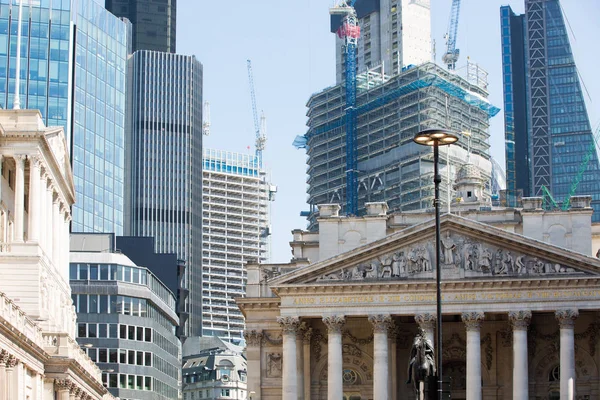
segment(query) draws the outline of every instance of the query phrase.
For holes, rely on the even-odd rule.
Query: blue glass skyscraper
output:
[[[541,196],[545,186],[558,202],[566,201],[571,194],[592,195],[595,221],[600,221],[600,168],[581,87],[560,5],[558,0],[525,0],[525,15],[517,15],[507,6],[501,8],[503,76],[505,115],[507,198],[513,197],[521,189],[524,196]]]
[[[131,24],[120,20],[93,0],[41,0],[34,2],[23,2],[20,78],[20,108],[39,109],[47,126],[64,126],[71,149],[77,203],[73,207],[72,231],[123,233],[124,137],[125,130],[126,66]],[[18,4],[10,0],[0,0],[0,106],[12,108],[15,92],[17,32],[18,26]]]
[[[129,235],[155,237],[155,251],[162,253],[174,253],[187,264],[182,286],[186,289],[180,301],[180,336],[200,336],[202,325],[202,168],[202,65],[195,57],[155,51],[142,50],[134,53],[132,59],[131,98],[132,106],[131,133],[127,138],[127,210],[131,209],[131,215],[127,215],[126,230]]]

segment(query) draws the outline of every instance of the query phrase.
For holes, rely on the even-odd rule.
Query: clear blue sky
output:
[[[246,63],[247,58],[252,60],[258,107],[267,117],[268,140],[265,155],[265,162],[279,191],[272,209],[272,262],[287,262],[291,256],[289,244],[292,229],[305,228],[306,222],[298,214],[306,208],[306,156],[304,150],[296,150],[291,144],[295,136],[305,134],[306,102],[311,94],[335,83],[335,51],[334,36],[329,31],[328,9],[334,2],[330,0],[290,0],[220,1],[178,0],[177,51],[182,54],[194,55],[204,64],[204,99],[211,103],[211,134],[203,140],[206,147],[239,152],[254,151],[254,130]],[[461,51],[460,68],[468,55],[490,73],[490,101],[502,109],[502,103],[499,7],[508,3],[518,13],[523,13],[524,0],[462,0],[457,46]],[[578,68],[591,97],[585,99],[593,128],[600,123],[600,81],[595,75],[600,59],[597,43],[600,36],[600,0],[561,0],[575,37],[570,38]],[[445,43],[443,38],[448,22],[451,0],[431,0],[433,37],[436,41],[439,60]],[[492,155],[504,164],[503,113],[492,119],[491,135]]]

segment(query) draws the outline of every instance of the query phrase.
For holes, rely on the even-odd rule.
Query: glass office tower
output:
[[[158,1],[140,0],[105,0],[106,9],[117,16],[129,19],[133,25],[133,51],[142,50],[150,50],[174,53],[176,52],[176,0],[162,0]]]
[[[560,5],[558,0],[525,0],[525,15],[517,15],[507,6],[501,8],[501,15],[506,146],[507,180],[508,198],[521,188],[524,196],[539,196],[543,194],[543,187],[547,188],[557,202],[566,202],[571,195],[592,195],[593,221],[600,221],[600,168],[581,87]]]
[[[130,24],[120,20],[92,0],[42,0],[34,2],[23,2],[20,78],[20,108],[39,109],[47,126],[64,126],[71,152],[77,201],[73,208],[72,231],[123,233],[123,206],[126,64],[129,40]],[[12,0],[0,0],[0,106],[12,108],[15,92],[18,7]]]
[[[146,50],[135,52],[132,59],[132,86],[131,90],[132,112],[131,133],[128,137],[128,164],[127,204],[131,206],[131,214],[127,219],[129,236],[151,236],[155,238],[156,253],[176,253],[178,257],[186,262],[185,280],[183,286],[190,292],[183,301],[185,308],[180,314],[183,336],[200,336],[202,324],[202,267],[201,263],[202,213],[202,65],[195,57]]]

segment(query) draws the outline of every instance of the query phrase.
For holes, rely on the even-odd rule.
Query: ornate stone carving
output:
[[[327,328],[329,333],[341,333],[342,328],[345,323],[345,316],[333,315],[331,316],[326,316],[322,319]]]
[[[69,379],[56,379],[54,382],[55,386],[58,391],[70,391],[71,387],[73,386],[73,382]]]
[[[436,321],[436,316],[432,314],[428,313],[421,313],[423,314],[419,314],[415,315],[415,320],[417,323],[422,329],[431,331],[434,329]]]
[[[521,311],[512,311],[508,313],[509,320],[514,331],[515,330],[527,330],[531,320],[532,315],[531,311],[527,310]]]
[[[9,354],[6,350],[0,350],[0,366],[6,366],[7,363],[10,355]]]
[[[288,316],[278,317],[277,320],[281,327],[284,335],[296,335],[298,331],[299,325],[300,327],[300,322],[298,317]]]
[[[263,338],[263,334],[262,331],[253,330],[247,331],[249,330],[245,330],[243,334],[247,345],[250,346],[260,346],[261,343]]]
[[[485,318],[485,314],[482,312],[464,312],[461,317],[463,322],[465,323],[466,329],[468,331],[479,331],[482,323]]]
[[[599,327],[598,323],[591,323],[585,331],[581,333],[575,335],[575,339],[578,340],[588,339],[589,351],[591,356],[595,356],[596,352],[596,347],[597,339],[599,331]]]
[[[270,335],[267,331],[263,331],[263,342],[261,342],[265,345],[271,345],[278,346],[282,344],[283,342],[283,338],[281,334],[278,334],[274,337]]]
[[[481,242],[474,238],[447,231],[442,240],[442,263],[444,270],[444,275],[449,274],[453,277],[504,276],[563,274],[585,274],[565,265],[553,263],[547,260],[499,247],[495,244]],[[394,280],[405,279],[415,276],[424,277],[433,276],[432,260],[436,260],[433,243],[429,241],[422,241],[414,244],[354,265],[324,274],[315,280],[320,281],[360,281],[365,279],[376,280]]]
[[[487,333],[481,340],[481,346],[484,346],[485,362],[486,368],[489,370],[487,371],[491,370],[493,358],[492,338],[490,333]]]
[[[577,309],[562,309],[555,311],[555,316],[559,323],[560,329],[569,328],[573,330],[576,318],[580,315]]]
[[[281,353],[268,353],[267,356],[267,377],[278,378],[282,376],[282,357]]]
[[[350,340],[354,343],[363,346],[372,343],[374,338],[373,334],[372,334],[366,338],[363,339],[353,336],[348,329],[342,332],[342,337]]]
[[[378,315],[368,315],[368,321],[373,325],[373,329],[374,333],[386,333],[392,325],[392,320],[389,314],[384,315],[383,313]]]
[[[321,347],[321,343],[327,343],[327,337],[321,333],[320,329],[315,329],[313,333],[313,334],[311,342],[311,349],[314,355],[316,360],[320,360],[322,348]]]
[[[19,361],[15,356],[11,355],[9,355],[8,359],[6,362],[6,368],[15,368]]]
[[[512,340],[513,336],[512,329],[506,328],[499,331],[500,336],[502,345],[504,347],[512,347]]]
[[[342,354],[345,355],[349,355],[358,357],[362,357],[362,352],[358,346],[351,344],[343,344],[342,347]]]
[[[311,327],[307,327],[307,328],[303,333],[302,338],[303,336],[303,341],[305,344],[309,344],[311,343],[311,339],[313,335],[313,328]]]

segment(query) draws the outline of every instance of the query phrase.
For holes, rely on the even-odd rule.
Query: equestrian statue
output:
[[[419,327],[412,346],[408,368],[408,379],[407,384],[413,383],[416,396],[417,399],[422,399],[420,382],[424,382],[427,377],[433,376],[436,374],[436,370],[434,350],[432,342],[428,339],[424,330],[420,327]]]

